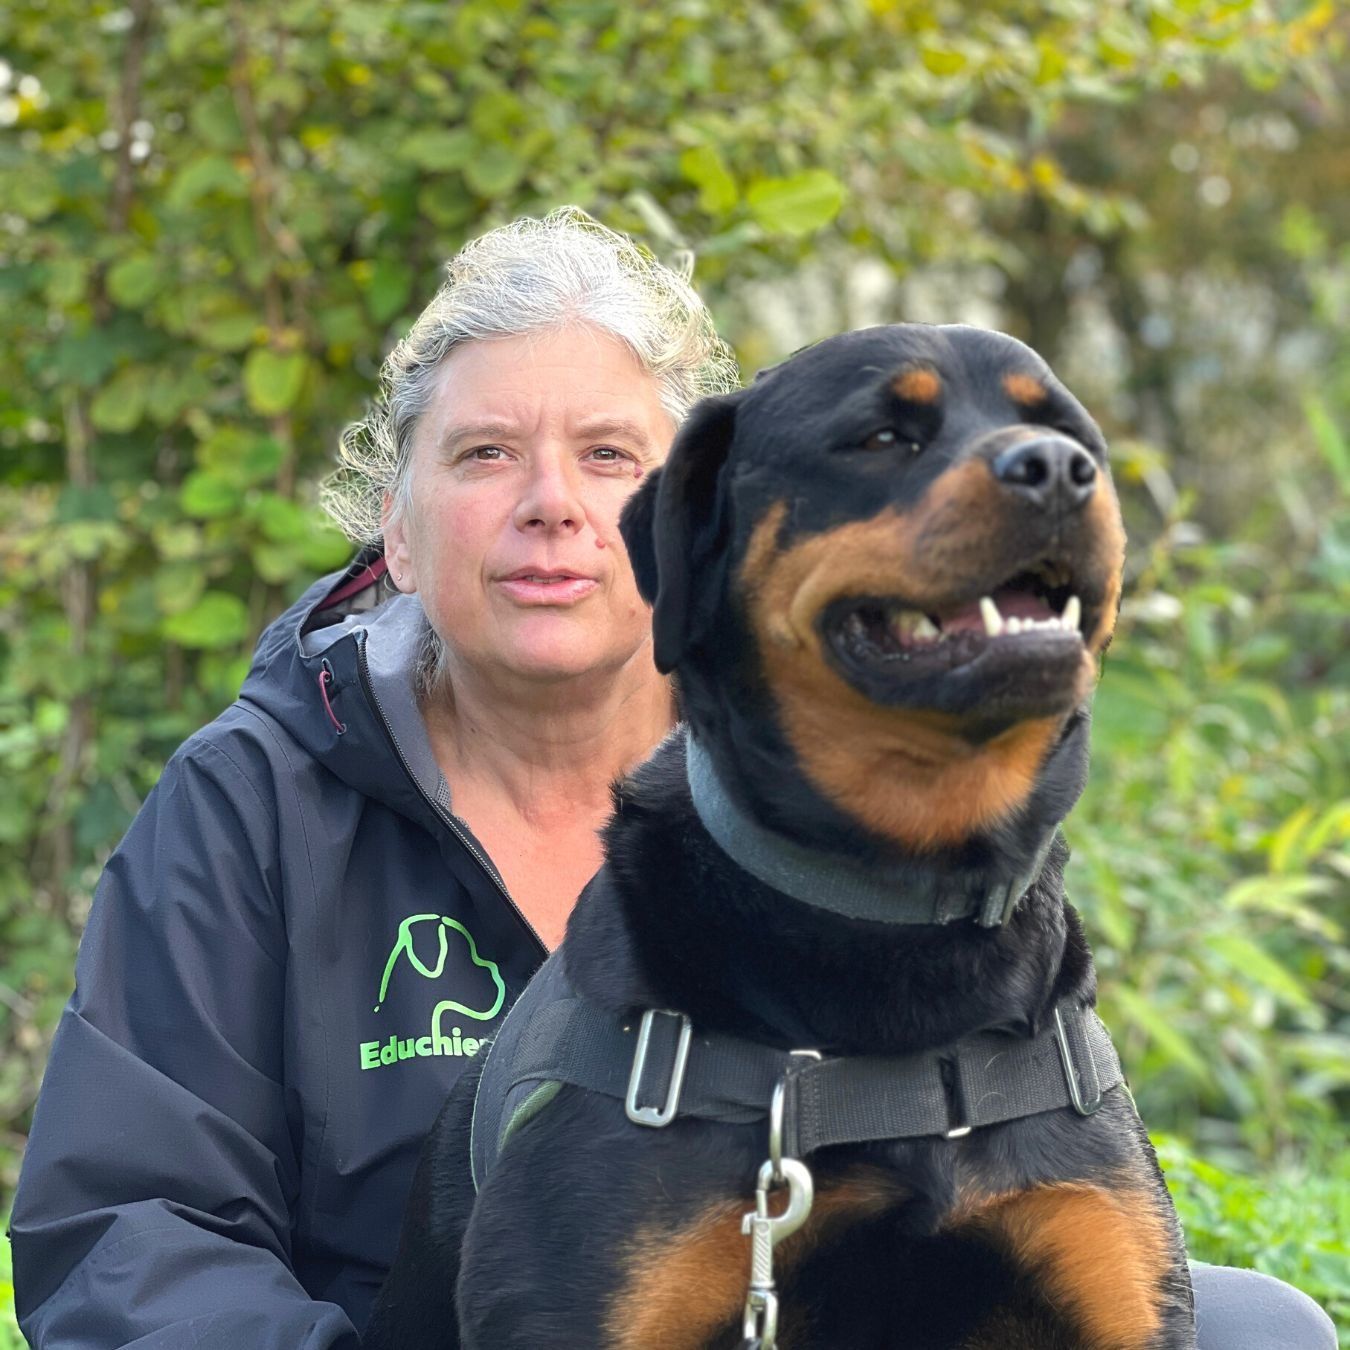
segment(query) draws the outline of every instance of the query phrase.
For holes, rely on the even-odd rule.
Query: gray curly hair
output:
[[[382,539],[382,508],[387,493],[395,518],[409,505],[411,449],[416,427],[431,401],[440,364],[461,342],[542,332],[577,323],[589,324],[621,340],[659,384],[661,403],[677,425],[699,398],[739,388],[739,371],[732,350],[717,336],[709,312],[684,275],[665,266],[576,207],[562,207],[542,219],[524,218],[477,237],[447,264],[447,277],[405,338],[396,345],[381,368],[379,393],[364,418],[348,426],[340,437],[339,468],[324,482],[321,497],[325,510],[352,540],[372,544]]]

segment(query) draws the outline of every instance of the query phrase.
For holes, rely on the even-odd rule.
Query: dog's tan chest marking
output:
[[[1146,1350],[1161,1327],[1161,1291],[1170,1260],[1169,1234],[1155,1197],[1134,1185],[1114,1191],[1084,1183],[1055,1183],[1016,1193],[966,1198],[957,1206],[949,1229],[987,1238],[1008,1253],[1013,1263],[1033,1276],[1051,1307],[1069,1316],[1094,1350]],[[1022,1343],[1011,1339],[999,1313],[964,1343],[962,1350],[1013,1350]]]
[[[632,1240],[623,1283],[607,1318],[607,1350],[702,1350],[716,1333],[741,1316],[749,1282],[750,1242],[741,1229],[743,1215],[753,1207],[750,1198],[715,1203],[676,1232],[655,1224],[638,1232]],[[907,1193],[885,1174],[866,1171],[817,1192],[807,1225],[776,1248],[775,1267],[780,1276],[846,1220],[873,1217],[901,1202]]]

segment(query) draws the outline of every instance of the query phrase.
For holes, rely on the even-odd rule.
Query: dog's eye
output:
[[[911,439],[905,440],[893,428],[883,428],[871,434],[861,444],[862,449],[871,451],[904,448],[913,453],[918,453],[922,448],[919,442]]]

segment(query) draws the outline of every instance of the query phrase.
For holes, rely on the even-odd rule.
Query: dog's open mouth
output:
[[[1082,596],[1067,566],[1045,561],[974,597],[931,609],[899,596],[845,596],[831,603],[821,615],[820,630],[837,667],[860,691],[883,702],[910,702],[905,692],[919,682],[931,694],[931,679],[957,676],[989,683],[1006,696],[1010,681],[1026,681],[1042,694],[1078,672],[1085,649],[1085,635],[1094,632],[1097,608]],[[976,695],[973,688],[955,701],[968,708]],[[950,706],[947,699],[923,699],[930,706]]]
[[[1085,611],[1067,569],[1048,563],[1017,575],[974,600],[944,608],[925,610],[896,597],[849,597],[833,602],[824,616],[823,629],[837,653],[867,665],[912,661],[931,656],[950,668],[974,657],[994,642],[1041,637],[1083,643]]]

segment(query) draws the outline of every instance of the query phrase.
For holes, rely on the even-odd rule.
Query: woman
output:
[[[638,597],[616,525],[624,499],[665,456],[677,423],[699,396],[736,387],[736,364],[689,285],[577,211],[495,230],[464,250],[432,304],[386,363],[382,401],[345,439],[346,472],[330,497],[349,528],[385,547],[368,549],[345,577],[320,582],[265,633],[239,701],[178,751],[103,875],[80,954],[77,990],[58,1030],[13,1215],[18,1311],[27,1336],[42,1346],[352,1347],[393,1252],[417,1149],[449,1087],[554,943],[579,888],[596,869],[610,783],[646,756],[673,724],[671,691],[652,663],[648,612]]]
[[[673,724],[671,693],[652,665],[648,627],[616,529],[623,499],[664,456],[676,425],[697,397],[735,386],[735,366],[688,285],[579,213],[563,212],[487,234],[456,258],[443,288],[386,365],[381,403],[345,440],[346,474],[329,496],[337,515],[372,546],[343,577],[321,581],[265,634],[239,702],[179,750],[106,870],[81,950],[77,989],[58,1032],[14,1211],[16,1288],[21,1324],[35,1346],[352,1348],[392,1253],[417,1148],[449,1086],[558,938],[575,895],[600,861],[595,831],[608,813],[608,784],[644,757]],[[1308,1301],[1270,1280],[1233,1292],[1237,1273],[1218,1271],[1201,1311],[1244,1318],[1244,1342],[1216,1324],[1212,1346],[1314,1346]],[[1250,1338],[1263,1300],[1287,1340]]]

